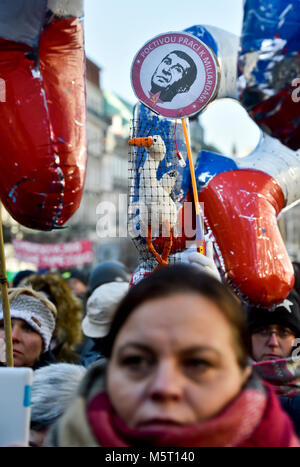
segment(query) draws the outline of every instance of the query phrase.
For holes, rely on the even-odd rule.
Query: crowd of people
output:
[[[131,275],[121,262],[106,261],[96,266],[87,277],[80,270],[72,271],[68,280],[58,273],[48,272],[21,271],[16,275],[9,291],[14,367],[30,367],[34,371],[31,402],[30,446],[101,446],[120,447],[157,446],[180,447],[223,446],[242,447],[269,446],[300,447],[300,314],[299,263],[294,263],[296,285],[287,298],[271,310],[245,303],[223,282],[212,260],[195,251],[183,262],[159,269],[132,285]],[[2,305],[0,311],[0,343],[5,341]],[[5,353],[0,345],[0,365],[5,366]]]

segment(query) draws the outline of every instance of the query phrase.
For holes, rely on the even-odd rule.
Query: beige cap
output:
[[[107,335],[114,313],[119,303],[129,290],[129,283],[125,282],[111,282],[102,285],[96,288],[87,301],[87,308],[86,315],[82,322],[82,330],[85,335],[92,338],[100,338]]]

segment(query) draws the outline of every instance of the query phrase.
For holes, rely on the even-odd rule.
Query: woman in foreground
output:
[[[198,271],[192,266],[182,264],[166,268],[153,273],[131,289],[119,305],[103,348],[107,363],[98,362],[90,367],[73,404],[52,430],[47,445],[54,446],[103,446],[107,447],[146,446],[182,446],[186,447],[215,446],[299,446],[291,421],[281,408],[277,397],[252,371],[248,363],[247,330],[240,304],[225,286],[207,274]]]

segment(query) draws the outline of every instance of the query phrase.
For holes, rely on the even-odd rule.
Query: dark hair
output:
[[[222,284],[210,275],[201,271],[195,267],[187,264],[177,264],[157,270],[137,284],[129,289],[129,291],[119,304],[112,321],[108,335],[103,339],[101,351],[105,357],[110,358],[115,340],[122,327],[130,315],[140,304],[153,299],[178,293],[197,293],[211,300],[220,310],[231,327],[235,345],[238,363],[243,368],[247,365],[247,361],[249,352],[248,342],[247,327],[244,315],[239,300],[233,294],[226,285]]]
[[[182,51],[178,50],[175,50],[170,52],[165,56],[161,62],[163,62],[169,55],[173,53],[184,60],[188,63],[190,67],[184,73],[183,77],[179,80],[169,86],[168,85],[166,89],[162,89],[159,97],[161,101],[166,102],[170,102],[174,98],[176,94],[181,93],[187,92],[196,79],[197,73],[197,68],[194,61],[189,55]],[[151,91],[156,92],[161,88],[152,82],[152,87]]]

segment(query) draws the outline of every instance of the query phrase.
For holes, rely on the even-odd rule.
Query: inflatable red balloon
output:
[[[280,186],[266,173],[249,169],[221,173],[214,177],[208,185],[200,193],[199,198],[204,204],[207,218],[221,252],[226,268],[227,277],[238,291],[255,303],[268,306],[277,302],[281,302],[283,297],[287,296],[293,284],[293,270],[280,233],[277,224],[276,217],[283,207],[284,200]]]
[[[198,186],[199,198],[204,204],[205,216],[219,248],[227,277],[235,288],[251,302],[267,307],[283,301],[288,295],[294,284],[294,275],[293,268],[278,227],[277,218],[279,214],[286,206],[291,205],[299,198],[300,159],[297,153],[286,147],[277,140],[263,134],[259,143],[252,153],[242,158],[227,157],[207,151],[201,151],[195,167]]]
[[[0,72],[1,82],[5,87],[5,101],[0,103],[0,137],[1,141],[0,164],[0,199],[13,218],[21,224],[33,229],[48,230],[61,227],[74,213],[80,205],[84,185],[86,165],[86,113],[85,90],[85,65],[83,27],[81,16],[82,5],[77,1],[70,10],[61,8],[65,2],[42,2],[30,1],[25,3],[18,0],[11,6],[5,5],[11,12],[6,11],[7,20],[5,25],[0,19]],[[28,16],[32,14],[32,24],[28,25]],[[17,30],[15,24],[17,17],[19,21]],[[53,10],[48,9],[51,3]]]

